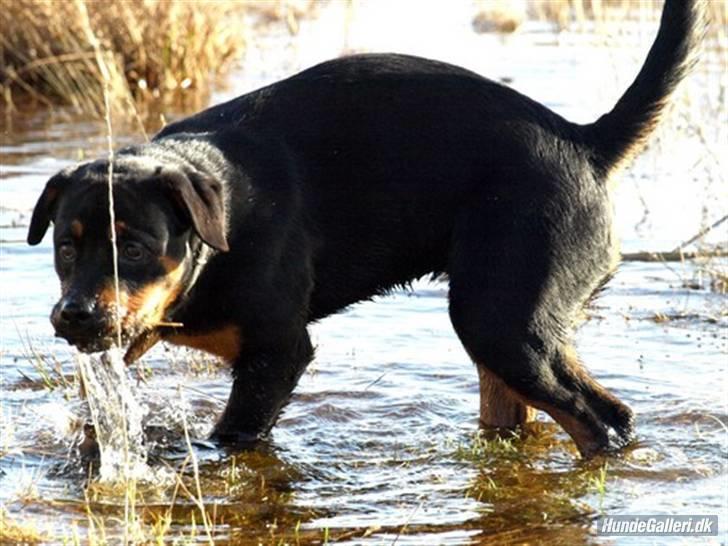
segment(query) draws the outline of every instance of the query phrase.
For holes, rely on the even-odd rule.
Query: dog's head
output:
[[[108,190],[109,162],[104,160],[83,163],[60,172],[49,180],[34,209],[28,235],[28,244],[35,245],[40,242],[52,221],[56,270],[61,282],[61,298],[52,310],[51,320],[57,335],[87,353],[109,348],[116,341],[117,321],[121,324],[122,343],[127,344],[152,330],[165,319],[171,306],[184,291],[194,266],[193,249],[203,243],[222,252],[228,249],[225,231],[223,188],[217,180],[196,171],[138,156],[121,156],[113,163],[113,189],[119,284],[118,301],[115,287]]]

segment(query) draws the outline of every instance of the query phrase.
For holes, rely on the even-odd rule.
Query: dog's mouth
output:
[[[127,365],[132,364],[156,344],[162,338],[160,328],[154,327],[151,327],[133,332],[128,332],[122,331],[121,338],[121,347],[126,348],[124,360]],[[69,344],[74,346],[80,351],[88,354],[106,351],[110,349],[118,344],[118,336],[114,333],[108,333],[92,336],[69,336],[57,334],[56,335],[65,339]]]
[[[86,337],[74,337],[57,334],[56,334],[57,337],[63,337],[69,344],[74,346],[81,352],[89,354],[109,350],[115,343],[115,339],[113,338],[102,336],[98,336],[90,338]]]
[[[77,295],[64,296],[54,308],[51,314],[51,320],[56,332],[56,336],[64,339],[83,353],[94,353],[108,350],[115,346],[125,349],[124,361],[131,365],[162,339],[164,333],[173,332],[183,327],[181,323],[170,321],[168,309],[173,295],[177,295],[177,290],[170,290],[166,285],[161,288],[153,284],[135,293],[120,292],[118,302],[114,301],[105,293],[90,298]]]

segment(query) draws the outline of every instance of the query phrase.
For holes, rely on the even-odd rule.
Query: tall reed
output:
[[[181,105],[198,108],[204,105],[212,85],[226,73],[245,47],[242,17],[250,3],[231,0],[196,1],[172,0],[125,0],[116,2],[83,0],[81,6],[76,2],[45,0],[14,0],[4,3],[0,19],[0,88],[6,107],[12,108],[22,95],[46,104],[66,103],[80,111],[100,118],[104,116],[104,78],[99,69],[93,46],[89,43],[80,10],[82,6],[87,9],[90,26],[100,42],[104,63],[108,68],[108,89],[113,110],[123,112],[135,105],[143,116],[157,108]]]

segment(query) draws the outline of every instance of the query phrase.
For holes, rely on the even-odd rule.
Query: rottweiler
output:
[[[106,349],[115,343],[117,319],[130,362],[159,340],[207,351],[230,361],[233,381],[229,401],[211,436],[220,443],[246,444],[267,435],[314,353],[306,325],[428,274],[449,280],[449,313],[453,327],[477,369],[480,383],[480,422],[483,427],[516,427],[528,419],[534,408],[545,411],[569,433],[583,456],[626,444],[633,435],[633,412],[586,373],[573,348],[572,333],[583,306],[615,269],[619,255],[612,221],[611,182],[645,143],[666,108],[667,101],[692,64],[704,26],[701,0],[666,0],[656,39],[639,74],[611,111],[590,124],[573,124],[530,98],[468,70],[441,62],[397,54],[363,54],[332,60],[164,127],[149,143],[122,148],[109,158],[80,163],[52,176],[35,206],[27,241],[37,245],[53,221],[54,257],[63,295],[50,314],[56,334],[86,353]],[[108,184],[112,178],[116,241],[112,247]],[[113,257],[117,255],[119,291],[114,284]]]

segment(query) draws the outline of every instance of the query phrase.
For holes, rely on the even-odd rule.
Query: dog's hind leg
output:
[[[628,440],[632,431],[632,415],[629,409],[600,385],[581,367],[569,342],[572,310],[580,301],[582,290],[576,290],[560,277],[560,265],[554,263],[555,255],[550,232],[537,214],[531,218],[516,210],[478,210],[474,207],[459,219],[455,229],[448,271],[450,282],[450,317],[459,338],[478,367],[481,380],[481,417],[486,425],[514,425],[524,421],[529,406],[546,411],[571,435],[582,455],[587,456],[609,448],[609,429],[614,429],[621,444]]]
[[[485,366],[475,361],[479,378],[480,400],[480,426],[484,428],[512,429],[534,419],[534,409],[523,403],[519,397]]]

